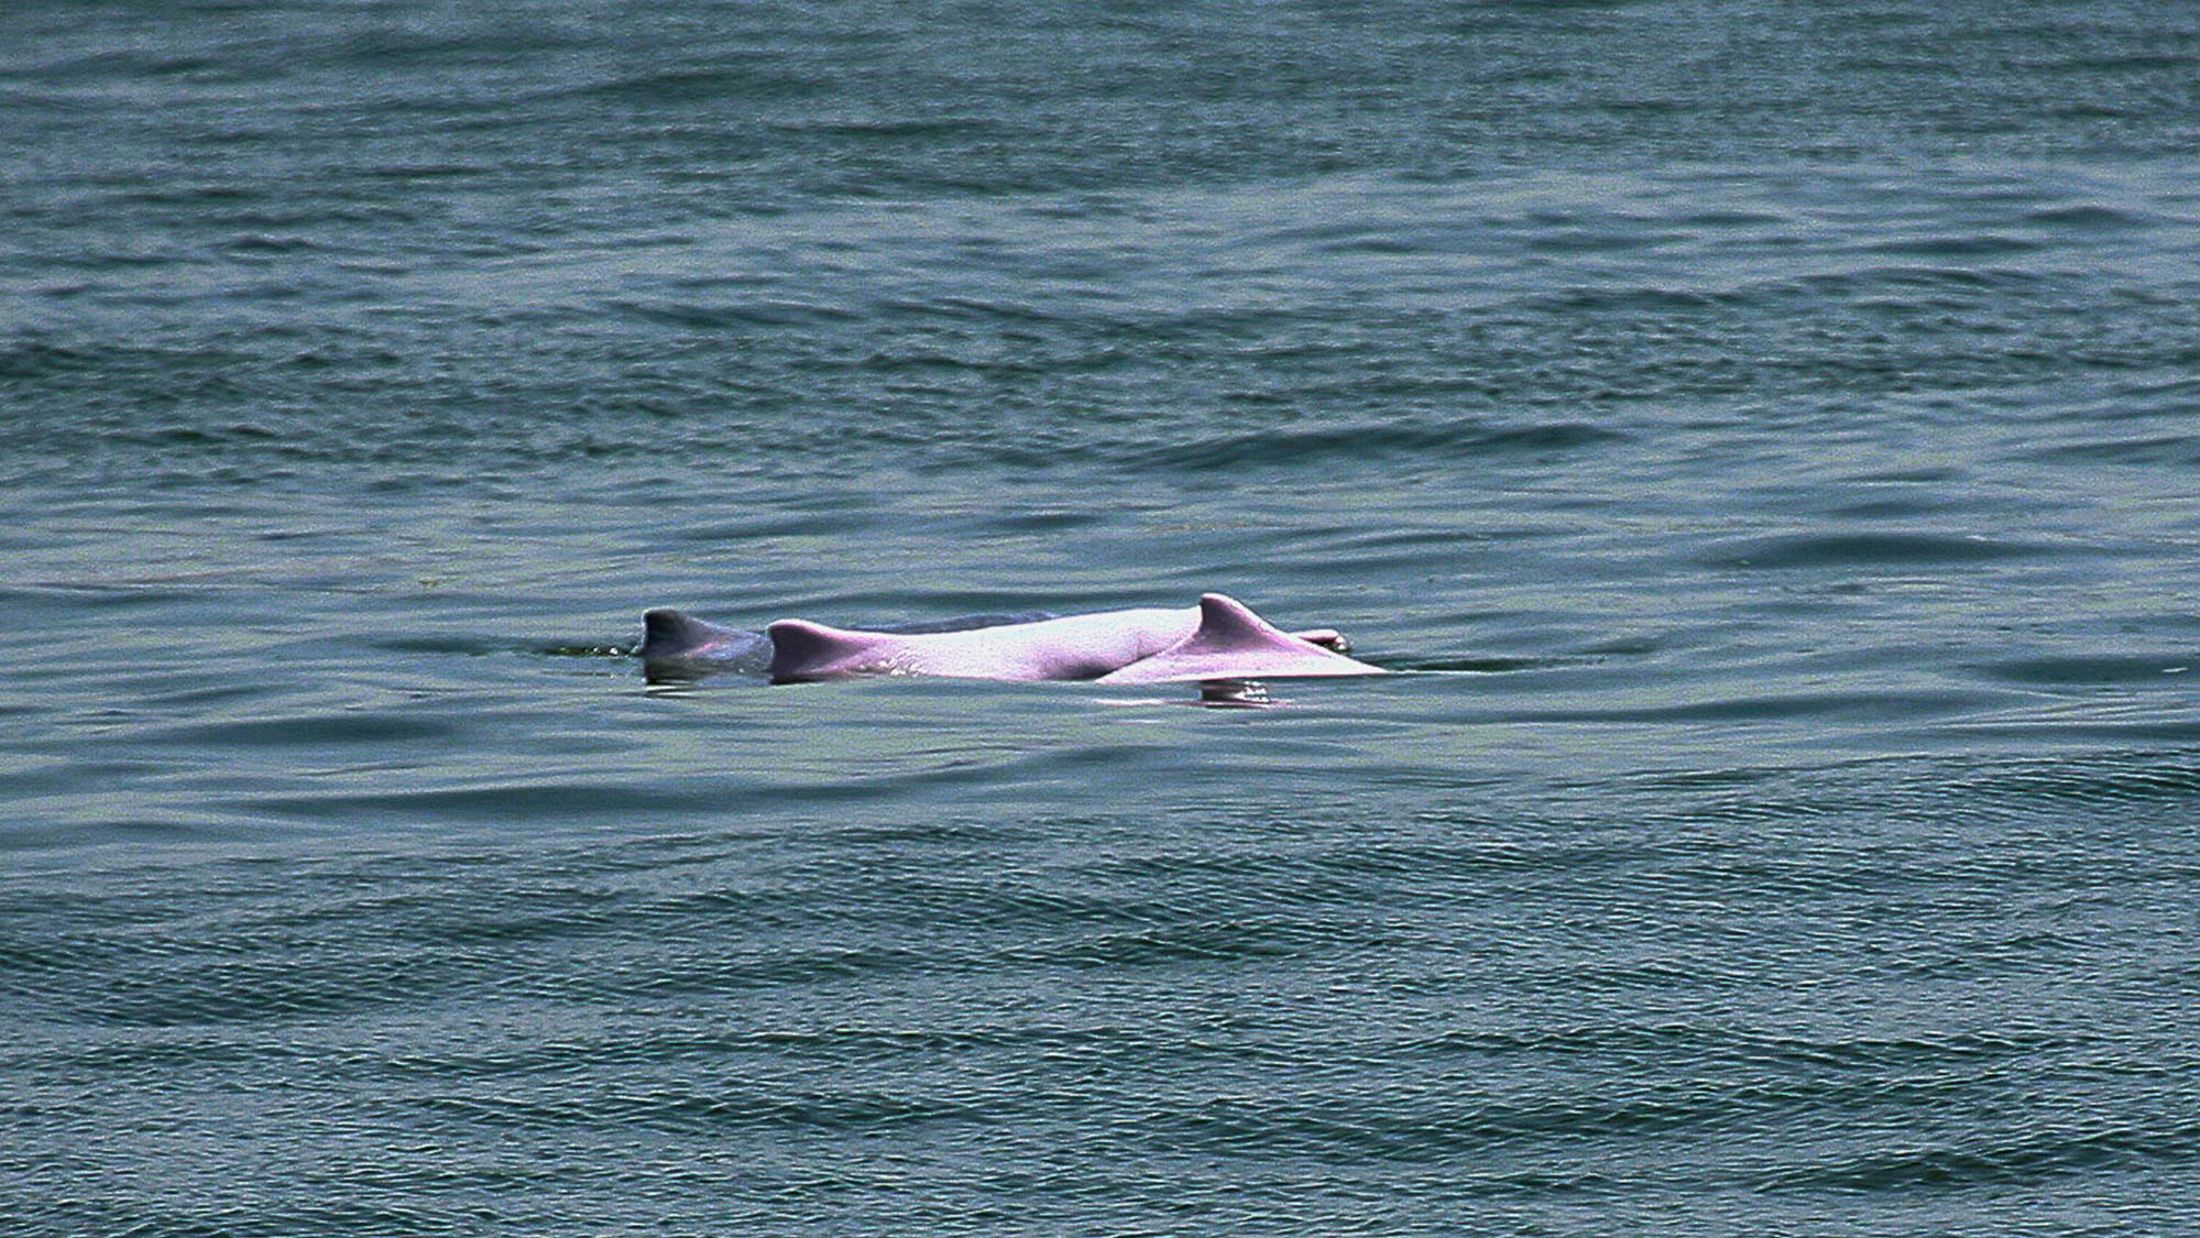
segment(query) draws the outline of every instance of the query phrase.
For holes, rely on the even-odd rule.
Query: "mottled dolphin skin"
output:
[[[1342,638],[1329,628],[1293,635],[1268,624],[1241,603],[1220,594],[1206,594],[1196,608],[1120,610],[962,631],[918,634],[841,629],[799,619],[777,621],[766,630],[774,652],[768,672],[774,683],[804,682],[864,675],[915,675],[1004,680],[1090,680],[1117,684],[1383,674],[1381,669],[1341,655]]]

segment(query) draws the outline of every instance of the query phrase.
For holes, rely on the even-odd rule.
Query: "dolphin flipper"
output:
[[[1381,668],[1354,660],[1272,626],[1238,601],[1221,594],[1205,594],[1200,601],[1200,619],[1197,629],[1171,646],[1102,677],[1096,682],[1122,684],[1168,682],[1369,675],[1388,673]]]
[[[1350,653],[1352,643],[1339,631],[1332,628],[1321,628],[1291,632],[1290,635],[1338,653]]]

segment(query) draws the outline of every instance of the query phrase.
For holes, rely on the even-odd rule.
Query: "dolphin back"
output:
[[[1381,669],[1334,652],[1331,643],[1343,644],[1343,638],[1331,630],[1316,630],[1301,638],[1278,629],[1235,600],[1219,593],[1201,597],[1199,623],[1195,630],[1171,646],[1102,677],[1099,683],[1146,683],[1372,675],[1387,673]]]

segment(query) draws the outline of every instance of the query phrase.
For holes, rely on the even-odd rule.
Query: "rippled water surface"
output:
[[[34,1235],[963,1233],[2166,1234],[2200,1210],[2200,178],[2200,19],[2174,4],[792,5],[16,1],[0,13],[0,1229]],[[644,608],[675,605],[724,623],[937,621],[975,612],[1183,605],[1216,589],[1291,627],[1338,626],[1388,678],[1272,684],[1278,708],[1203,710],[1175,689],[902,680],[777,687],[740,675],[651,683],[634,657]]]

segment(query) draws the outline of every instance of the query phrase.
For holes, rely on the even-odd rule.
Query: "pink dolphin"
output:
[[[773,652],[768,673],[775,684],[864,675],[915,675],[1004,680],[1085,680],[1121,684],[1383,674],[1384,670],[1341,655],[1342,637],[1328,628],[1293,635],[1272,626],[1235,599],[1207,593],[1196,608],[1121,610],[949,632],[901,633],[839,629],[799,619],[775,621],[767,629]]]

